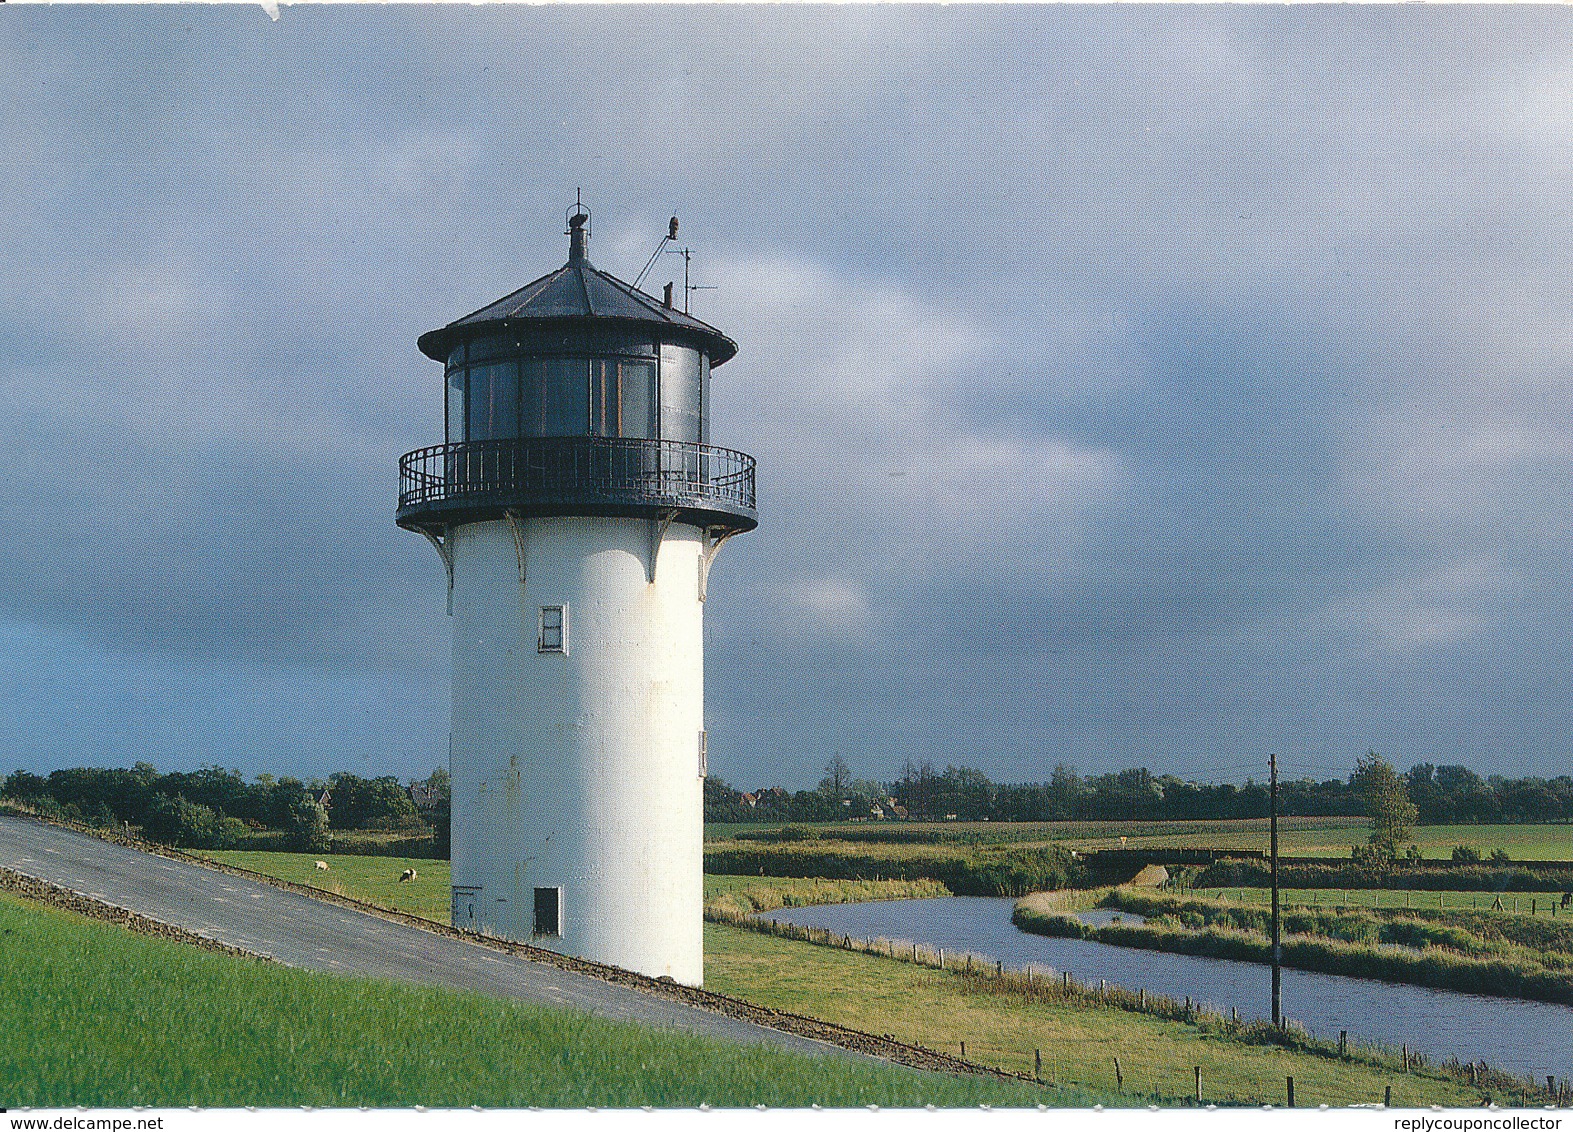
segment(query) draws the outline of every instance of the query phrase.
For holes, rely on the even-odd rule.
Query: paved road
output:
[[[574,1007],[608,1018],[679,1028],[712,1037],[767,1044],[807,1053],[861,1056],[842,1049],[507,954],[463,940],[445,937],[232,875],[106,842],[84,834],[0,813],[0,865],[246,950],[267,955],[290,966],[471,990],[503,998]]]

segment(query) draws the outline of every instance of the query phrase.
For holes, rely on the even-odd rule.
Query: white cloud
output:
[[[1333,600],[1323,613],[1322,624],[1333,633],[1354,638],[1358,647],[1374,653],[1405,656],[1466,641],[1489,627],[1495,613],[1519,594],[1521,587],[1516,574],[1487,559],[1472,559],[1386,583]]]
[[[975,414],[975,383],[998,381],[1012,349],[984,323],[881,282],[856,282],[807,261],[778,258],[728,260],[712,269],[721,284],[716,321],[746,345],[743,354],[716,375],[718,441],[752,448],[762,461],[762,481],[806,539],[826,529],[838,532],[846,553],[867,573],[979,571],[993,566],[1033,574],[1067,569],[1087,514],[1116,503],[1128,479],[1118,452],[1064,435],[1036,431],[1031,423],[1056,396],[1054,388],[1036,389],[1017,417]]]

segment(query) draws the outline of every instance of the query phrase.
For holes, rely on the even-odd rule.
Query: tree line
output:
[[[1062,763],[1045,783],[995,783],[976,768],[951,766],[937,772],[930,763],[906,763],[900,777],[885,783],[857,779],[839,756],[826,765],[824,778],[815,789],[789,792],[775,787],[746,794],[713,775],[705,783],[705,817],[711,822],[824,821],[894,817],[930,821],[1006,821],[1219,820],[1263,817],[1268,813],[1268,784],[1248,778],[1243,784],[1199,782],[1141,768],[1084,777]],[[1496,775],[1482,777],[1463,766],[1422,763],[1395,777],[1420,824],[1573,823],[1573,776],[1512,778]],[[1368,769],[1357,769],[1344,779],[1281,780],[1279,808],[1283,816],[1369,816]]]
[[[231,848],[252,832],[284,831],[288,847],[307,852],[327,852],[333,831],[362,830],[433,832],[440,844],[446,842],[449,793],[447,771],[438,769],[428,779],[406,786],[393,776],[366,778],[343,771],[311,781],[262,773],[249,782],[240,771],[207,765],[195,771],[161,773],[151,763],[139,762],[130,768],[64,768],[44,776],[20,769],[4,779],[0,797],[24,803],[43,814],[103,827],[131,825],[153,840],[194,848]],[[424,816],[412,799],[412,787],[422,787],[433,801]]]

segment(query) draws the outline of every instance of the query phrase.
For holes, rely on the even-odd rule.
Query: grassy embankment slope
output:
[[[1381,1100],[1385,1086],[1392,1085],[1395,1104],[1477,1105],[1484,1095],[1457,1082],[1423,1074],[1400,1074],[1389,1067],[1241,1041],[1197,1025],[1154,1017],[1115,1007],[1038,1000],[1002,993],[987,981],[867,954],[822,947],[713,923],[705,927],[706,988],[752,1002],[955,1053],[965,1040],[970,1061],[1013,1071],[1032,1072],[1034,1049],[1043,1050],[1045,1077],[1098,1090],[1115,1089],[1113,1058],[1120,1057],[1127,1102],[1181,1103],[1193,1095],[1195,1065],[1203,1067],[1205,1099],[1222,1103],[1282,1103],[1285,1076],[1296,1077],[1297,1103],[1343,1105]],[[896,898],[904,882],[827,882],[808,879],[706,876],[707,905],[725,907],[740,903],[765,908],[826,899]],[[415,886],[446,884],[444,863],[430,862],[415,882],[397,884],[401,862],[369,860],[374,882],[391,893],[382,903],[418,914],[427,896]],[[242,861],[239,854],[214,856],[286,879],[327,886],[309,857],[281,853]],[[342,874],[336,879],[346,895],[369,899]]]
[[[1105,1098],[1059,1092],[1030,1085],[927,1073],[836,1057],[812,1057],[597,1019],[572,1010],[550,1009],[458,992],[296,970],[137,935],[8,895],[0,895],[0,984],[8,988],[6,1009],[0,1012],[0,1093],[11,1106],[344,1106],[523,1107],[741,1106],[966,1105],[1090,1104]]]

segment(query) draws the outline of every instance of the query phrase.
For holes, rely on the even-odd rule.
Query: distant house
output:
[[[880,805],[876,804],[871,807],[870,816],[877,820],[883,820],[885,813],[884,809]]]
[[[331,790],[325,787],[317,801],[325,810],[331,806]]]
[[[758,798],[756,794],[752,793],[745,793],[741,795],[741,801],[750,808],[756,807],[758,802]]]

